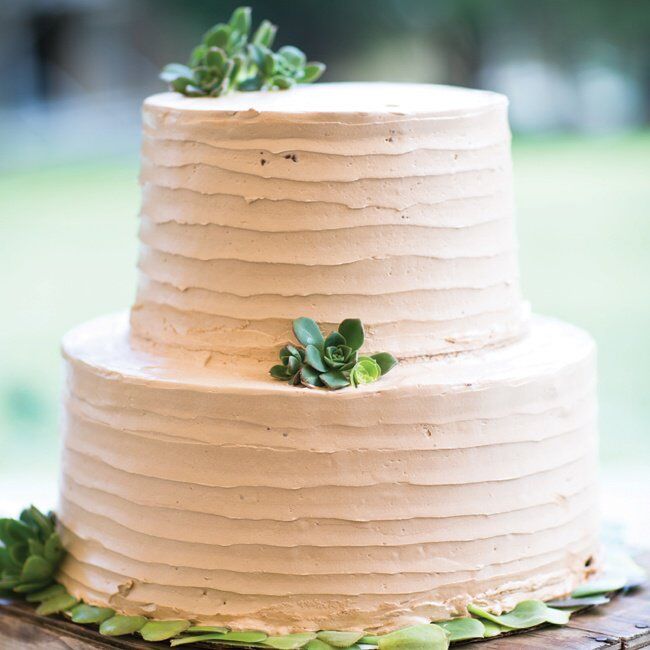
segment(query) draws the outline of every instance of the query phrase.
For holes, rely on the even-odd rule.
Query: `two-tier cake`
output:
[[[595,380],[594,345],[588,334],[555,320],[530,315],[519,294],[506,98],[494,93],[440,86],[399,84],[324,84],[277,92],[238,93],[214,100],[163,93],[145,100],[138,294],[130,315],[111,315],[80,326],[66,336],[65,436],[59,514],[67,555],[59,577],[72,594],[122,612],[281,632],[308,629],[386,629],[463,614],[470,601],[500,612],[527,598],[547,599],[568,593],[581,580],[597,549]],[[365,322],[368,351],[391,351],[401,363],[377,383],[335,391],[297,387],[273,379],[267,372],[299,315],[330,325],[352,316]]]

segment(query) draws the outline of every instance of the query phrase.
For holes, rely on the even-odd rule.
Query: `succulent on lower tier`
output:
[[[331,333],[325,337],[317,323],[310,318],[302,317],[293,321],[293,331],[301,346],[296,346],[289,343],[281,349],[279,355],[281,363],[273,366],[269,372],[274,378],[299,385],[337,390],[351,385],[356,386],[374,382],[387,373],[397,364],[397,360],[390,354],[385,352],[367,356],[359,353],[365,339],[364,327],[360,319],[346,319],[340,323],[337,331]]]
[[[64,553],[59,537],[55,530],[55,519],[52,513],[45,515],[33,506],[22,511],[19,519],[0,518],[0,592],[13,592],[23,594],[33,593],[44,589],[53,583],[55,573]]]

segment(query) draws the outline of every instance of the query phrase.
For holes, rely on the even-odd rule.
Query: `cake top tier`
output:
[[[239,92],[217,98],[191,98],[172,92],[158,94],[148,98],[145,103],[147,107],[158,107],[169,110],[179,109],[201,113],[223,112],[227,113],[251,111],[255,113],[302,114],[339,114],[352,115],[356,113],[419,116],[455,116],[468,114],[507,104],[506,97],[497,93],[442,85],[395,83],[361,83],[351,82],[299,86],[289,91],[275,91]]]
[[[272,360],[291,336],[291,321],[302,316],[316,320],[328,331],[346,318],[360,318],[366,326],[367,352],[388,351],[401,358],[419,358],[501,344],[520,336],[526,324],[517,282],[516,242],[514,236],[507,99],[494,93],[435,85],[371,83],[302,86],[285,91],[237,93],[219,98],[190,98],[170,92],[148,98],[143,109],[141,244],[139,290],[132,313],[133,343],[164,353],[197,353],[201,363],[248,358]]]

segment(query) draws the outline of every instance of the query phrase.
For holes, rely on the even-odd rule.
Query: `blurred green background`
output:
[[[569,320],[590,330],[599,343],[602,445],[604,467],[644,474],[650,460],[650,306],[648,287],[650,268],[650,2],[618,0],[349,0],[309,1],[271,0],[252,2],[255,22],[266,17],[280,24],[279,42],[301,45],[311,57],[329,63],[325,80],[376,79],[454,83],[497,90],[510,95],[523,288],[535,310]],[[156,72],[166,61],[183,60],[205,28],[226,17],[238,3],[210,0],[76,0],[53,2],[24,0],[0,5],[0,78],[11,83],[0,84],[0,241],[0,494],[0,509],[26,496],[51,500],[56,476],[58,398],[61,385],[58,345],[63,332],[80,321],[130,305],[135,285],[139,104],[145,95],[163,89]]]

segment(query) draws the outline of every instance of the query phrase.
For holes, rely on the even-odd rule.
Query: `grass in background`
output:
[[[599,342],[603,456],[605,461],[650,459],[650,402],[645,395],[650,391],[650,307],[647,285],[650,274],[650,227],[648,211],[650,204],[650,133],[608,138],[552,138],[515,140],[514,148],[523,290],[536,311],[561,317],[589,329]],[[134,294],[138,197],[136,161],[112,161],[34,170],[0,178],[0,292],[4,309],[0,325],[0,477],[4,483],[11,472],[46,482],[56,474],[58,399],[62,384],[58,351],[61,334],[80,321],[128,306]]]

